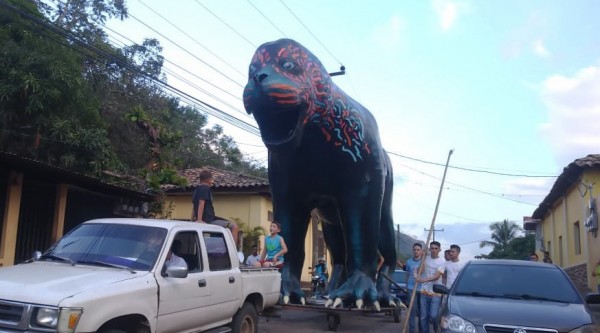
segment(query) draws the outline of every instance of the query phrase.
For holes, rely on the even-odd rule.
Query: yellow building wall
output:
[[[5,212],[0,226],[2,230],[0,242],[0,267],[13,265],[14,263],[15,250],[16,246],[17,232],[20,210],[20,206],[23,180],[23,173],[10,172],[7,188],[7,196],[5,206]]]
[[[270,198],[256,194],[240,193],[217,193],[213,192],[213,203],[216,215],[225,218],[232,220],[238,219],[249,227],[253,228],[261,225],[268,234],[270,222],[268,219],[269,213],[273,211],[272,202]],[[167,205],[171,204],[171,219],[190,220],[193,205],[192,207],[191,193],[168,195],[165,200]],[[308,267],[313,267],[313,241],[312,228],[309,226],[305,242],[305,260],[302,272],[301,280],[308,283],[311,279]],[[264,244],[264,237],[261,237],[260,243],[261,249]]]
[[[564,268],[583,264],[587,264],[588,270],[588,286],[596,292],[597,284],[596,278],[590,275],[600,257],[600,235],[596,237],[586,230],[585,224],[588,214],[588,208],[590,196],[590,192],[584,184],[595,184],[591,190],[591,194],[596,200],[596,207],[600,210],[600,201],[598,197],[600,193],[600,170],[590,169],[584,171],[579,182],[580,186],[575,186],[568,190],[549,212],[542,222],[543,247],[549,251],[554,263]],[[575,225],[579,221],[579,240],[581,253],[576,252],[576,232]],[[585,191],[585,196],[581,196]],[[550,241],[550,247],[547,246]],[[560,242],[562,237],[562,245]]]

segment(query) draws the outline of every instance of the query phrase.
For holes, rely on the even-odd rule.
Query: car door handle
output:
[[[235,277],[231,276],[229,278],[229,282],[230,284],[235,283]]]
[[[202,279],[198,281],[198,286],[201,287],[206,287],[207,284],[205,279]]]

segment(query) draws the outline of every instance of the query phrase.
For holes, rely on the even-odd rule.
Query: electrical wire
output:
[[[138,0],[141,4],[151,11],[156,15],[163,19],[163,20],[176,29],[205,50],[218,59],[226,65],[231,69],[238,73],[246,80],[247,74],[243,73],[222,58],[207,47],[194,38],[184,30],[180,28],[165,17],[146,4],[142,0]]]
[[[519,174],[515,174],[496,172],[485,170],[462,167],[454,166],[449,166],[449,168],[460,170],[480,173],[484,173],[503,176],[519,177],[534,178],[557,178],[557,175],[533,175]],[[412,157],[389,151],[386,151],[388,154],[419,162],[439,166],[444,166],[444,164],[424,160]]]
[[[274,23],[257,7],[249,0],[247,0],[247,1],[255,10],[277,30],[283,37],[287,37],[287,35]]]
[[[195,0],[195,1],[198,5],[202,7],[208,12],[220,21],[235,33],[244,40],[256,49],[257,45],[256,44],[252,42],[247,38],[226,22],[217,15],[214,13],[207,7],[197,0]]]
[[[279,0],[282,4],[296,19],[309,33],[326,51],[329,55],[331,55],[341,66],[342,62],[338,60],[338,58],[333,55],[333,54],[321,41],[308,27],[291,9],[291,8],[286,5],[283,0]]]

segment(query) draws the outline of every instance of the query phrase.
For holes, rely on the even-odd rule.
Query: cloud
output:
[[[373,38],[376,43],[386,48],[392,48],[399,45],[401,43],[404,30],[405,30],[405,23],[403,18],[397,15],[392,15],[388,21],[383,24],[376,27],[373,31]]]
[[[459,10],[460,5],[456,2],[448,0],[434,0],[432,4],[434,10],[437,15],[439,20],[440,26],[444,31],[449,31],[455,23],[458,16]]]
[[[534,40],[532,47],[534,53],[539,56],[543,58],[549,58],[552,54],[549,52],[544,44],[543,40],[539,39],[535,41]]]
[[[540,131],[546,138],[555,151],[557,162],[561,164],[566,165],[576,159],[592,153],[600,153],[600,136],[598,132],[598,123],[600,123],[600,66],[596,65],[581,69],[572,76],[552,75],[542,82],[541,97],[548,110],[548,121],[541,125]]]

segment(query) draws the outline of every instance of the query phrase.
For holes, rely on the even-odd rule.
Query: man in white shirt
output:
[[[451,288],[459,273],[462,269],[465,266],[466,262],[460,261],[459,257],[461,249],[459,245],[454,244],[450,246],[450,260],[446,262],[445,267],[446,284],[447,288]]]
[[[421,333],[429,333],[430,329],[429,324],[433,324],[433,331],[438,332],[438,323],[437,319],[441,303],[442,295],[433,292],[433,285],[442,282],[441,279],[444,268],[446,262],[444,258],[440,257],[439,253],[441,249],[441,244],[436,241],[431,242],[429,247],[430,255],[426,257],[424,270],[421,275],[416,280],[417,283],[422,283],[421,292],[420,318],[421,326],[420,324]]]
[[[181,247],[181,241],[177,240],[174,240],[172,245],[171,246],[167,255],[166,266],[167,268],[172,267],[183,267],[188,268],[187,264],[185,260],[174,253],[179,251]]]
[[[255,263],[259,262],[260,260],[260,256],[258,253],[258,247],[257,245],[253,245],[251,249],[251,253],[247,258],[245,262],[246,265],[249,266],[253,267]]]

